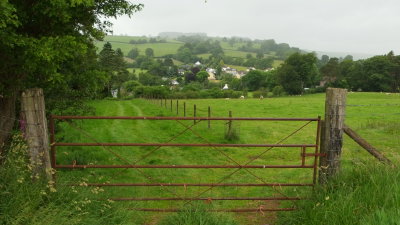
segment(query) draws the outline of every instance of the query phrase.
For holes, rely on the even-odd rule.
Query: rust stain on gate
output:
[[[194,201],[209,201],[213,200],[220,201],[255,201],[259,200],[264,201],[274,200],[289,201],[303,200],[306,198],[285,196],[277,197],[206,197],[200,197],[205,193],[210,191],[215,187],[256,187],[260,186],[271,187],[304,187],[309,186],[313,187],[316,183],[318,157],[324,156],[319,153],[320,118],[273,118],[223,117],[146,117],[142,116],[138,117],[120,116],[58,116],[52,115],[50,121],[51,143],[51,164],[54,169],[97,168],[118,168],[126,170],[133,169],[137,170],[144,178],[148,180],[148,183],[88,183],[87,186],[107,187],[105,186],[120,187],[175,187],[180,186],[184,188],[193,186],[209,188],[192,197],[180,196],[175,192],[168,189],[164,190],[174,196],[172,197],[129,197],[109,198],[110,200],[119,201],[184,201],[185,204]],[[164,120],[175,121],[184,127],[184,129],[164,143],[105,143],[99,142],[92,136],[73,124],[70,120]],[[234,144],[210,143],[198,133],[192,129],[202,121],[305,121],[303,125],[274,144]],[[139,165],[137,164],[162,147],[210,147],[221,153],[225,157],[235,165]],[[207,169],[230,168],[235,170],[217,182],[211,183],[160,183],[145,173],[140,169],[152,169],[150,168],[165,169]],[[62,165],[56,163],[56,148],[62,146],[100,146],[125,163],[124,165],[78,165],[74,163],[71,165]],[[291,169],[313,169],[312,180],[308,183],[268,183],[261,177],[250,170],[259,168]],[[293,165],[248,165],[258,159],[273,148],[284,148],[299,148],[301,158],[299,164]],[[87,137],[94,142],[88,143],[74,143],[56,142],[55,120],[65,121],[70,125],[79,130]],[[246,163],[239,163],[224,152],[219,149],[223,147],[238,148],[250,147],[266,149],[261,154],[257,155]],[[315,143],[311,144],[281,144],[286,140],[301,130],[312,122],[317,122]],[[153,146],[155,148],[134,162],[132,162],[121,156],[108,147],[120,147],[122,146]],[[224,183],[225,180],[231,177],[240,170],[246,171],[262,183]],[[216,209],[212,211],[239,212],[288,211],[295,210],[295,208],[265,208],[261,207],[254,208]],[[191,131],[197,137],[204,141],[204,143],[170,143],[187,131]],[[133,210],[153,212],[175,212],[181,210],[176,208],[133,208]],[[306,157],[313,157],[313,164],[306,164]],[[198,121],[189,125],[180,122],[185,120]],[[312,153],[305,152],[309,148],[313,149]],[[72,186],[79,186],[79,184],[69,184]]]

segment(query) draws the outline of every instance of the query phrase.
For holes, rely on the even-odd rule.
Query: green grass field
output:
[[[110,164],[181,165],[206,164],[235,165],[233,161],[243,164],[263,153],[266,149],[250,148],[237,149],[233,148],[212,149],[214,148],[163,147],[146,156],[155,147],[58,147],[58,164]],[[400,98],[398,94],[387,95],[383,93],[348,93],[346,123],[393,161],[400,161],[400,155],[397,150],[400,143],[400,124],[399,120]],[[172,121],[89,120],[85,121],[77,120],[74,124],[78,130],[65,123],[59,124],[57,137],[60,142],[167,142],[187,127],[193,125],[193,121],[183,121],[179,123]],[[187,116],[193,115],[193,104],[197,105],[197,116],[207,116],[207,107],[211,106],[212,116],[227,117],[230,109],[235,117],[311,117],[324,116],[324,94],[311,95],[290,97],[260,99],[224,99],[186,100]],[[59,182],[71,182],[71,176],[75,182],[82,182],[82,177],[87,177],[85,182],[138,183],[155,183],[159,182],[184,183],[210,183],[219,182],[235,169],[89,169],[79,170],[64,170],[59,173]],[[304,124],[304,122],[232,122],[239,139],[232,142],[223,138],[228,125],[223,122],[212,121],[211,129],[207,129],[207,122],[201,121],[191,130],[178,137],[172,142],[181,143],[276,143]],[[206,187],[104,187],[105,194],[111,197],[191,197],[200,195],[202,197],[242,197],[247,196],[258,197],[287,195],[304,197],[311,194],[311,188],[231,187],[216,187],[206,192]],[[90,102],[96,109],[96,115],[111,116],[176,116],[175,100],[172,113],[169,108],[160,107],[160,102],[153,103],[140,99],[123,101],[107,100]],[[312,179],[312,169],[251,169],[258,178],[243,169],[221,182],[228,183],[266,183],[276,182],[309,183]],[[276,148],[269,151],[249,165],[277,165],[300,164],[299,149]],[[356,162],[375,162],[374,158],[350,139],[345,136],[342,163],[344,171],[350,171]],[[266,207],[293,207],[293,202],[231,201],[211,201],[215,208],[252,208],[261,206]],[[311,144],[315,143],[316,124],[312,123],[297,134],[282,143],[288,144],[303,143]],[[148,207],[152,208],[185,207],[184,201],[166,202],[143,202],[116,202],[124,207],[135,208]],[[263,220],[275,220],[276,214],[251,213],[244,216],[234,216],[242,224],[255,224]],[[148,212],[137,215],[135,220],[139,225],[150,218],[157,221],[163,217],[158,214]],[[182,115],[183,100],[180,100],[179,115]],[[311,164],[312,160],[307,158],[306,163]]]
[[[104,41],[100,41],[95,44],[99,52],[108,40],[112,45],[113,49],[120,48],[125,56],[133,48],[137,47],[140,51],[140,54],[144,56],[146,48],[152,48],[154,51],[155,57],[162,57],[169,54],[176,54],[177,50],[183,45],[183,43],[175,40],[169,40],[165,43],[158,43],[136,44],[130,44],[129,41],[132,40],[143,39],[147,37],[116,36],[105,36]],[[226,56],[245,58],[248,53],[255,55],[254,53],[246,52],[237,50],[237,48],[243,45],[245,43],[237,43],[231,47],[228,42],[220,41],[221,45],[224,51]],[[206,59],[212,54],[200,54],[197,56]],[[282,62],[275,60],[273,66],[273,67],[278,67]],[[178,61],[176,65],[181,64]]]

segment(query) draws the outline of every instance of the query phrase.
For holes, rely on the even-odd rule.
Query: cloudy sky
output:
[[[391,50],[400,55],[400,0],[262,0],[134,0],[145,5],[143,10],[135,14],[132,18],[122,17],[114,21],[114,35],[122,34],[135,35],[149,35],[156,36],[160,32],[172,31],[179,32],[203,32],[211,36],[229,37],[234,36],[249,37],[255,39],[274,39],[279,43],[287,43],[293,46],[308,50],[319,51],[377,54],[385,54]]]

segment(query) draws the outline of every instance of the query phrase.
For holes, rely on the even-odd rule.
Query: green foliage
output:
[[[147,48],[145,51],[145,55],[148,57],[154,57],[154,50],[151,48]]]
[[[284,95],[284,88],[282,86],[278,85],[279,86],[275,86],[272,90],[273,96],[280,96]]]
[[[130,219],[129,215],[120,207],[111,202],[97,199],[105,197],[101,195],[102,189],[97,188],[85,191],[63,184],[58,183],[57,188],[52,181],[48,182],[41,176],[32,173],[32,168],[28,160],[28,150],[23,140],[21,135],[15,135],[6,159],[0,167],[0,224],[8,224],[12,225],[25,224],[39,225],[44,224],[69,224],[73,225],[78,224],[126,224]]]
[[[238,130],[237,124],[232,121],[228,121],[226,124],[225,134],[224,135],[224,139],[230,141],[236,141],[240,139],[239,128]]]
[[[132,80],[125,82],[123,85],[123,86],[128,92],[132,92],[138,87],[142,85],[140,82],[133,80]]]
[[[314,195],[309,201],[302,201],[298,203],[299,210],[290,215],[285,214],[281,214],[280,224],[324,224],[328,225],[367,224],[381,225],[392,224],[399,224],[400,218],[400,187],[398,184],[400,181],[400,173],[398,169],[390,167],[377,163],[359,163],[353,166],[349,171],[343,172],[334,180],[325,187],[320,187],[315,190]]]
[[[314,86],[318,80],[318,70],[316,65],[317,59],[313,53],[305,54],[295,53],[288,57],[285,61],[278,69],[277,74],[279,83],[285,90],[289,94],[299,94],[303,93],[304,88]]]
[[[153,75],[147,72],[143,73],[140,73],[139,75],[139,79],[138,79],[140,83],[146,86],[155,85],[160,85],[162,82],[161,77]]]
[[[201,71],[197,73],[196,76],[196,80],[202,83],[206,83],[204,82],[208,81],[209,74],[205,71]]]
[[[268,94],[269,90],[264,88],[260,88],[259,90],[253,92],[253,98],[260,98],[262,96],[263,98],[268,96]]]
[[[242,76],[242,81],[244,85],[244,87],[248,88],[250,90],[257,90],[265,86],[266,78],[266,73],[257,70],[253,70],[249,72],[243,77]]]
[[[138,57],[140,52],[138,48],[134,48],[132,49],[128,52],[127,57],[132,58],[130,59],[134,59]]]

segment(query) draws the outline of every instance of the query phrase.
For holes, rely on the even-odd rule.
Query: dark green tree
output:
[[[138,48],[135,48],[131,49],[127,55],[128,58],[135,59],[138,57],[140,52]]]
[[[196,80],[199,82],[204,84],[204,83],[208,81],[209,74],[205,71],[199,71],[196,75]]]
[[[145,53],[146,56],[149,57],[154,57],[154,50],[151,48],[146,48]]]
[[[244,76],[242,77],[243,85],[246,88],[251,91],[254,91],[259,89],[262,87],[264,87],[266,79],[266,74],[261,71],[257,70],[253,70],[249,72]]]
[[[102,76],[93,66],[96,64],[83,64],[75,59],[83,59],[87,57],[97,57],[93,53],[95,48],[94,41],[102,39],[105,32],[109,31],[111,24],[107,18],[114,18],[121,15],[130,15],[141,9],[142,5],[135,5],[126,0],[107,0],[95,1],[89,0],[71,1],[67,0],[49,1],[15,1],[1,0],[0,5],[0,115],[0,128],[4,133],[0,134],[0,146],[4,142],[13,126],[13,122],[8,118],[16,118],[16,112],[15,108],[17,97],[23,89],[33,87],[40,87],[45,89],[47,99],[53,96],[50,92],[56,85],[59,94],[57,98],[61,101],[72,99],[69,93],[80,93],[73,89],[79,81],[77,77],[84,79],[86,76],[71,76],[70,71],[82,73],[87,76]],[[77,62],[73,66],[72,62]]]
[[[278,74],[277,72],[279,82],[284,88],[288,94],[301,94],[305,87],[311,87],[317,84],[319,80],[319,73],[318,69],[316,65],[317,59],[313,53],[303,54],[295,53],[288,57],[278,70]]]

